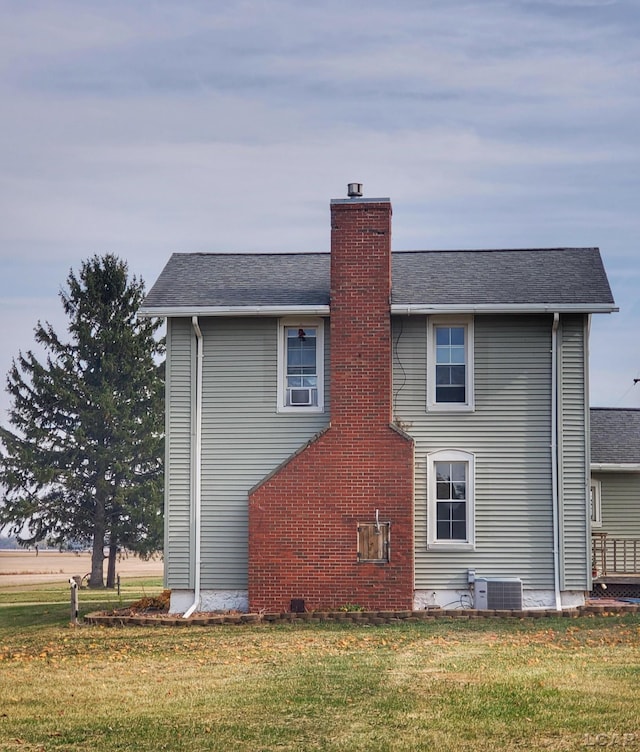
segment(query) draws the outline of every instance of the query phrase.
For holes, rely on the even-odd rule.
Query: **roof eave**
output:
[[[202,316],[212,317],[237,316],[327,316],[330,310],[328,305],[317,305],[313,306],[175,306],[141,307],[138,313],[141,317],[158,318]]]
[[[421,314],[488,313],[551,313],[555,312],[566,313],[611,313],[616,312],[620,309],[611,303],[492,303],[484,304],[392,304],[391,313],[398,314],[414,315]]]
[[[640,463],[594,463],[592,462],[590,466],[592,471],[615,472],[629,472],[636,473],[640,472]]]
[[[454,314],[467,313],[610,313],[620,310],[615,305],[607,303],[533,303],[499,304],[392,304],[390,313],[398,315]],[[330,315],[330,305],[259,306],[251,306],[142,306],[139,311],[139,316],[160,318],[194,316],[243,316]]]

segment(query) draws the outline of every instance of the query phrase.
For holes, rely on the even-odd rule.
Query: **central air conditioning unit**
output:
[[[476,578],[474,585],[474,608],[481,610],[522,610],[522,581],[518,578]]]

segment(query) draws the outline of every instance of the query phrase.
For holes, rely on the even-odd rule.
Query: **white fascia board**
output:
[[[590,467],[592,472],[594,471],[611,472],[631,472],[636,473],[640,472],[640,463],[591,463]]]
[[[200,307],[142,307],[137,314],[143,317],[155,317],[159,318],[200,316],[207,317],[220,316],[298,316],[328,316],[330,312],[328,304],[318,306],[222,306]]]
[[[489,304],[467,305],[392,304],[390,313],[398,315],[451,314],[468,313],[608,313],[617,312],[619,308],[610,304],[581,303],[583,304]],[[160,318],[194,316],[274,316],[307,315],[326,316],[330,315],[330,305],[321,305],[317,306],[211,306],[193,307],[187,306],[165,307],[142,307],[137,314],[143,317],[155,317]]]
[[[391,304],[391,314],[404,314],[409,315],[432,314],[482,313],[610,313],[619,311],[619,308],[611,304],[580,303],[572,304],[553,304],[520,303],[516,304],[479,304],[475,305],[453,304],[440,304],[436,305],[422,304]]]

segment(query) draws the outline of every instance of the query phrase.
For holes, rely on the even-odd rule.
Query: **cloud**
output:
[[[635,293],[640,161],[637,128],[640,117],[638,39],[640,16],[633,2],[489,0],[480,3],[463,0],[371,0],[364,6],[337,0],[302,3],[291,0],[231,0],[226,3],[160,0],[16,3],[0,0],[0,94],[3,98],[3,143],[0,147],[0,292],[15,299],[3,313],[16,323],[44,316],[69,270],[94,253],[113,252],[129,261],[130,269],[151,283],[173,250],[326,250],[329,242],[328,199],[344,195],[348,180],[364,182],[366,195],[390,196],[394,204],[394,241],[397,248],[520,247],[574,245],[601,245],[616,295],[625,312],[594,325],[594,384],[614,378],[599,365],[623,352],[640,317]],[[17,323],[1,343],[0,357],[30,343],[30,333]],[[636,366],[632,352],[620,362],[622,384]]]

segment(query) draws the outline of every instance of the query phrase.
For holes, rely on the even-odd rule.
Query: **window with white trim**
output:
[[[324,408],[323,386],[324,382],[324,332],[322,320],[318,319],[280,320],[278,332],[278,412],[323,412]]]
[[[427,540],[429,549],[467,550],[475,548],[475,512],[474,508],[475,458],[473,454],[459,450],[442,450],[427,455],[428,489]]]
[[[601,481],[592,479],[590,483],[590,505],[591,527],[602,527],[601,504]]]
[[[474,349],[473,344],[474,334],[473,317],[430,316],[428,321],[427,340],[428,350],[427,405],[428,410],[453,410],[461,411],[474,409],[474,391],[473,376],[474,372],[473,353]]]

